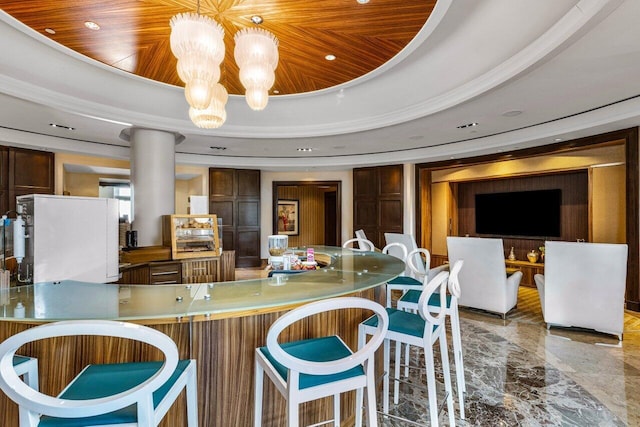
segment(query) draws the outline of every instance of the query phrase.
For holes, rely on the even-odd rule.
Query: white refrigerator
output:
[[[71,280],[102,283],[117,281],[119,277],[118,201],[116,199],[32,194],[17,197],[17,210],[24,223],[24,258],[19,266],[20,272],[19,280],[24,283],[58,282],[65,280]]]

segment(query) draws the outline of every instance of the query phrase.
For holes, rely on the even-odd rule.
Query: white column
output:
[[[137,230],[138,240],[138,246],[147,246],[162,245],[162,215],[175,213],[175,145],[181,141],[183,137],[174,133],[156,130],[137,128],[128,129],[130,143],[132,200],[133,214],[132,229]]]

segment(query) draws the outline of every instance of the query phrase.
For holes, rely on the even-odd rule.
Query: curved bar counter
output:
[[[404,271],[404,263],[396,258],[376,252],[360,252],[334,247],[315,247],[316,257],[328,266],[324,268],[299,274],[243,281],[180,285],[134,285],[102,284],[66,281],[11,288],[0,299],[0,340],[40,323],[66,319],[114,319],[149,325],[173,337],[183,358],[197,359],[199,416],[199,426],[253,426],[253,384],[255,348],[265,344],[268,327],[285,311],[314,300],[343,296],[360,296],[384,303],[385,291],[379,287]],[[57,395],[63,385],[87,364],[152,359],[158,357],[147,350],[123,341],[110,338],[69,337],[43,342],[21,349],[20,353],[38,358],[42,392]],[[359,311],[338,313],[329,312],[303,321],[288,330],[288,339],[299,339],[324,333],[336,333],[342,336],[353,349],[357,348],[357,325],[368,315]],[[284,425],[285,403],[269,382],[265,382],[263,426]],[[332,417],[332,406],[329,400],[301,405],[302,422],[309,425]],[[178,399],[163,421],[162,426],[183,426],[186,422],[184,399]],[[1,394],[0,399],[0,425],[17,426],[17,407]],[[342,397],[342,419],[352,416],[354,398],[350,393]],[[25,307],[25,318],[13,318],[14,307],[20,301]]]

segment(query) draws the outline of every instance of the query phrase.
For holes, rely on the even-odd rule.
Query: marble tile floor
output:
[[[504,321],[496,316],[465,309],[460,311],[467,391],[465,406],[467,418],[464,422],[456,416],[458,426],[580,426],[640,426],[640,329],[625,329],[624,340],[620,343],[616,338],[588,331],[553,328],[549,331],[545,328],[541,315],[535,317],[535,308],[528,307],[529,314]],[[391,405],[391,413],[429,426],[425,380],[422,370],[412,368],[409,381],[416,386],[401,384],[400,402],[397,406]],[[441,373],[438,373],[438,402],[444,407],[439,419],[440,425],[449,426],[443,397],[444,389]],[[416,424],[379,416],[381,426],[412,426]],[[412,353],[412,364],[424,366],[422,352],[415,349]],[[452,371],[452,380],[455,388],[455,376]],[[524,289],[525,294],[536,291]]]
[[[555,328],[547,330],[543,321],[536,289],[520,286],[517,307],[504,321],[498,316],[463,308],[460,312],[467,392],[465,404],[467,419],[463,421],[456,416],[456,424],[460,426],[498,427],[502,426],[543,427],[555,426],[598,427],[621,426],[640,427],[640,313],[625,312],[624,340],[620,342],[614,337],[589,331]],[[400,403],[396,407],[391,403],[391,413],[429,426],[425,374],[419,369],[412,369],[409,380],[416,386],[401,385]],[[444,389],[441,372],[438,376],[438,402],[443,408],[439,418],[440,425],[448,427],[448,417],[443,399]],[[380,425],[386,427],[410,427],[416,424],[379,416]],[[267,274],[261,269],[235,269],[241,278],[251,278]],[[424,366],[422,353],[415,349],[412,353],[412,365]],[[453,358],[450,352],[453,387],[455,382]]]

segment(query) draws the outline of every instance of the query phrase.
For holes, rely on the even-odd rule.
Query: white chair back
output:
[[[580,327],[618,335],[622,334],[623,330],[628,248],[627,244],[589,243],[546,241],[545,249],[544,297],[543,301],[545,322],[554,325]]]
[[[384,307],[377,303],[367,299],[354,297],[344,297],[323,300],[301,306],[283,315],[272,324],[267,335],[267,348],[274,358],[281,364],[294,372],[318,375],[327,375],[345,371],[363,363],[374,355],[374,353],[383,341],[388,328],[389,320],[388,315]],[[313,315],[329,311],[350,308],[356,308],[373,311],[378,318],[377,331],[365,345],[354,353],[346,357],[328,362],[316,362],[298,358],[286,352],[278,342],[278,337],[282,331],[295,322]]]
[[[446,307],[447,285],[448,284],[449,272],[443,270],[427,283],[426,282],[418,303],[418,310],[421,317],[428,323],[435,326],[443,323],[446,316],[445,310],[439,310],[435,316],[433,314],[428,307],[428,303],[430,298],[435,292],[439,293],[441,307]]]
[[[106,320],[82,320],[78,321],[65,321],[47,324],[28,329],[10,337],[0,344],[0,388],[7,396],[21,407],[25,408],[36,416],[40,414],[63,418],[74,418],[85,417],[108,413],[135,404],[142,405],[151,404],[151,393],[163,385],[173,373],[178,363],[178,352],[175,343],[163,333],[145,326]],[[117,337],[134,340],[151,345],[161,351],[165,360],[164,365],[150,378],[137,386],[125,392],[104,398],[81,400],[62,399],[44,394],[31,388],[20,380],[13,366],[13,357],[17,349],[26,344],[31,342],[54,337],[75,336],[78,335]]]
[[[418,248],[410,251],[407,257],[407,265],[410,271],[410,276],[422,281],[431,279],[427,274],[430,269],[430,262],[431,258],[428,250],[424,248]]]
[[[517,304],[518,286],[522,275],[521,271],[513,273],[508,282],[506,272],[505,258],[502,239],[491,238],[457,237],[447,236],[448,257],[450,264],[454,265],[458,260],[464,260],[464,269],[460,269],[459,278],[461,293],[459,305],[490,311],[504,315]]]
[[[395,242],[386,245],[381,252],[395,257],[401,260],[406,263],[407,259],[408,252],[406,246],[401,243]]]
[[[360,230],[356,230],[355,233],[356,238],[365,240],[369,240],[366,235],[363,229],[358,229]]]
[[[370,241],[366,239],[353,238],[348,240],[343,243],[343,248],[347,248],[356,251],[364,252],[365,251],[371,251],[369,252],[375,251],[375,245]],[[357,243],[359,247],[352,246]]]
[[[402,243],[406,248],[410,252],[419,248],[417,244],[414,236],[410,234],[396,233],[385,233],[385,240],[387,244],[394,243]],[[425,265],[419,261],[421,261],[420,255],[416,254],[412,255],[416,258],[415,266],[419,269],[415,276],[411,270],[410,272],[409,268],[405,271],[405,275],[413,277],[417,279],[421,280],[429,269],[430,268],[430,264]]]

